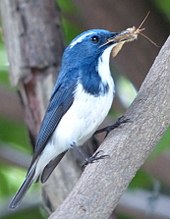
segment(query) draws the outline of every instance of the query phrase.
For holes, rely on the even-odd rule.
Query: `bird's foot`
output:
[[[106,132],[106,134],[104,138],[108,137],[107,136],[110,132],[110,131],[114,130],[114,129],[119,127],[120,125],[125,123],[130,122],[130,119],[129,119],[124,116],[123,116],[119,118],[118,118],[116,122],[112,125],[108,126],[98,130],[94,133],[94,135],[104,132]]]
[[[101,159],[104,159],[109,157],[109,155],[105,155],[105,154],[99,156],[100,153],[103,153],[103,150],[100,150],[98,151],[90,157],[85,159],[85,161],[82,166],[82,167],[86,167],[88,164],[92,163],[97,162]]]

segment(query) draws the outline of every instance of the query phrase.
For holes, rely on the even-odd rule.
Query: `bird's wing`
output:
[[[55,168],[64,156],[67,151],[65,151],[63,152],[56,157],[55,159],[50,161],[49,164],[47,164],[42,173],[41,176],[40,181],[41,179],[41,183],[45,183]]]
[[[39,134],[38,134],[35,148],[34,155],[32,161],[31,165],[41,153],[46,145],[49,139],[55,130],[60,121],[64,114],[65,114],[72,104],[74,99],[74,93],[75,85],[74,81],[69,81],[68,83],[64,83],[58,84],[55,88],[51,97],[50,102],[43,120],[40,129]]]

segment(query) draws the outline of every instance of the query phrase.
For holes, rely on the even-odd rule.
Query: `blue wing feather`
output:
[[[74,80],[68,81],[63,82],[65,83],[60,83],[61,80],[59,80],[53,91],[47,110],[41,125],[39,133],[37,137],[37,139],[34,154],[32,161],[32,163],[33,163],[43,150],[47,143],[49,139],[55,130],[61,119],[64,114],[65,114],[72,104],[74,99],[74,92],[76,84]]]

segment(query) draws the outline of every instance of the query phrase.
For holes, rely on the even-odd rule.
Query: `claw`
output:
[[[90,163],[98,162],[100,159],[104,159],[110,157],[109,155],[103,155],[97,156],[102,152],[103,154],[103,150],[100,150],[98,151],[93,155],[89,158],[86,159],[82,166],[83,167],[85,167]]]
[[[96,131],[94,134],[94,135],[104,132],[106,132],[106,134],[104,138],[105,139],[110,132],[110,131],[114,130],[114,129],[119,127],[120,125],[131,121],[130,119],[126,118],[124,117],[126,116],[123,116],[119,118],[118,119],[114,124],[101,129]]]

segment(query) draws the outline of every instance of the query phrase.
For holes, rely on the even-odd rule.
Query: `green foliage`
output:
[[[5,86],[10,86],[9,77],[6,70],[0,70],[0,84],[7,85]],[[1,64],[0,67],[1,69]]]
[[[62,19],[62,23],[64,34],[64,36],[65,44],[68,45],[72,39],[80,33],[80,31],[76,26],[72,26],[72,24],[68,19],[64,18]]]
[[[42,214],[39,208],[35,207],[33,208],[26,209],[22,211],[20,211],[15,213],[13,212],[7,216],[5,217],[1,217],[1,219],[24,219],[22,218],[27,219],[41,219],[45,218]]]
[[[28,139],[26,126],[22,123],[13,121],[10,121],[10,120],[6,118],[0,117],[0,141],[3,142],[11,144],[16,147],[21,149],[27,152],[30,147]]]
[[[115,218],[122,219],[137,219],[133,217],[130,217],[126,216],[122,214],[117,217]]]
[[[76,9],[74,4],[73,4],[72,0],[62,1],[64,0],[57,0],[57,3],[59,7],[60,7],[62,11],[70,13],[74,13]]]
[[[6,51],[4,46],[3,42],[0,41],[0,61],[1,59],[0,66],[0,71],[5,70],[7,70],[8,62]]]
[[[158,9],[160,11],[165,15],[166,15],[169,20],[170,20],[170,1],[168,0],[162,0],[164,1],[159,0],[155,0],[152,2],[154,2]]]
[[[151,176],[146,173],[142,170],[139,170],[131,182],[129,186],[130,189],[143,188],[148,189],[152,187],[152,180]]]
[[[71,0],[67,1],[59,0],[57,0],[57,4],[58,2],[60,9],[61,7],[62,16],[63,14],[62,19],[62,26],[64,34],[64,40],[66,45],[68,45],[72,39],[76,36],[81,32],[81,28],[77,26],[70,21],[65,14],[70,15],[74,13],[77,13],[76,7]]]
[[[151,159],[153,159],[157,156],[165,151],[169,150],[170,148],[170,126],[166,131],[158,144],[150,156]]]
[[[122,75],[118,77],[116,81],[116,91],[123,106],[126,108],[132,103],[135,98],[137,94],[137,92],[133,85],[130,81],[131,80],[129,80]]]
[[[8,61],[6,51],[4,45],[2,41],[0,41],[0,84],[1,84],[5,85],[3,84],[10,86],[9,79],[9,77],[7,73],[9,64]]]
[[[1,163],[0,166],[1,167],[0,174],[0,178],[2,175],[2,178],[0,190],[0,199],[7,197],[5,196],[10,196],[11,194],[15,194],[15,193],[21,184],[25,176],[26,172],[21,169],[14,167],[10,166],[6,164]]]
[[[1,198],[7,196],[5,195],[9,193],[9,186],[7,182],[7,179],[3,172],[4,171],[0,171],[1,186],[0,192],[0,196]],[[5,166],[6,165],[1,165],[1,168],[4,168]]]

